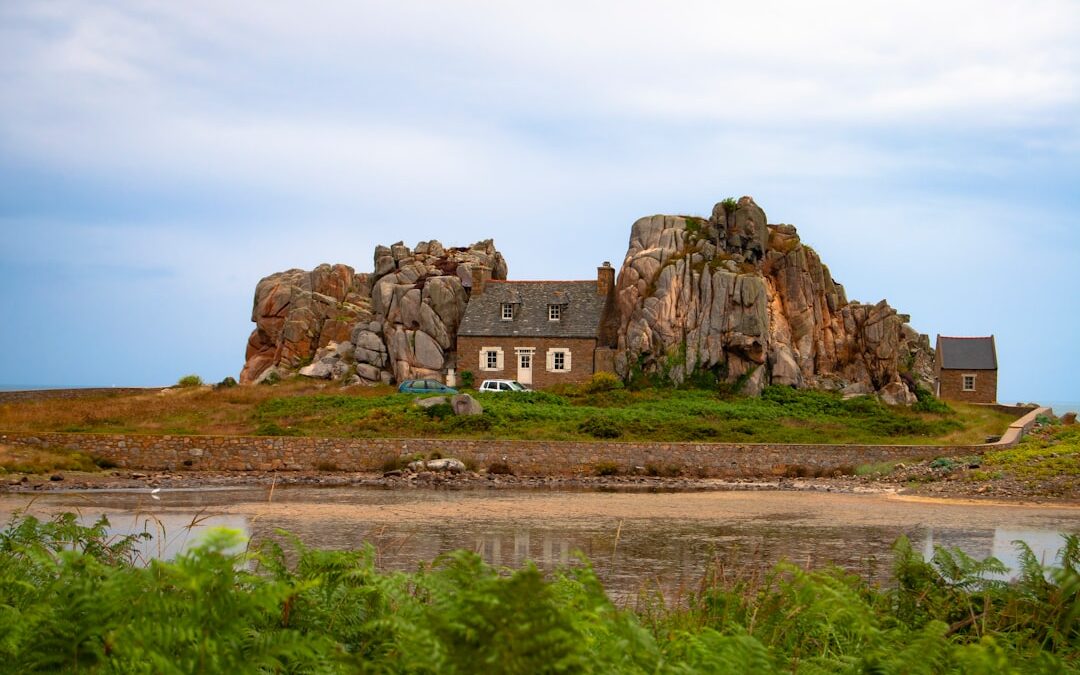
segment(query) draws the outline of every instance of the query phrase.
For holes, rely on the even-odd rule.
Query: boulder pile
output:
[[[240,383],[248,384],[295,373],[311,377],[339,380],[348,383],[375,383],[427,378],[440,379],[443,370],[453,367],[457,328],[464,313],[474,266],[486,268],[494,279],[506,279],[507,264],[490,239],[468,247],[446,248],[439,241],[420,242],[413,250],[401,243],[377,247],[374,254],[374,272],[357,274],[349,265],[321,265],[311,272],[295,269],[267,276],[257,284],[251,320],[257,325],[250,337]]]

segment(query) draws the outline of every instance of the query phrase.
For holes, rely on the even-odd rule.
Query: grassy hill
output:
[[[938,444],[971,444],[1002,433],[1012,418],[985,407],[935,402],[913,409],[885,406],[870,396],[844,400],[837,394],[769,387],[759,399],[708,390],[645,389],[639,390],[586,386],[523,394],[475,394],[486,410],[482,416],[455,417],[447,405],[424,409],[414,405],[415,396],[399,394],[390,387],[359,387],[340,389],[308,381],[291,381],[272,386],[213,389],[202,387],[174,388],[162,392],[96,396],[70,400],[17,401],[0,405],[0,430],[172,434],[290,435],[352,437],[438,437],[573,440],[625,440],[743,442]]]

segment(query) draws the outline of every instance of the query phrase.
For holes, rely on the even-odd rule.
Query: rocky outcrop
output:
[[[689,379],[730,384],[748,393],[758,393],[768,384],[837,390],[852,395],[876,393],[889,403],[912,403],[917,386],[931,386],[934,356],[928,338],[908,326],[909,319],[883,301],[872,305],[850,301],[814,250],[803,244],[794,226],[768,224],[765,212],[749,197],[717,203],[709,218],[658,215],[640,219],[633,225],[628,251],[616,283],[615,304],[602,323],[616,336],[615,369],[624,378],[643,376],[679,383]],[[490,239],[467,247],[447,248],[437,241],[421,242],[412,250],[400,242],[374,250],[374,272],[361,274],[344,265],[322,265],[311,271],[291,270],[266,277],[257,286],[252,318],[257,325],[249,340],[242,383],[295,373],[351,383],[374,383],[426,378],[439,379],[455,364],[457,331],[464,314],[474,273],[496,279],[507,279],[507,264]]]
[[[899,314],[884,301],[872,306],[850,301],[813,249],[803,244],[792,225],[768,225],[764,212],[749,196],[716,204],[709,219],[680,216],[655,216],[639,219],[632,228],[629,248],[617,281],[618,345],[616,368],[623,377],[649,375],[679,383],[694,375],[737,385],[745,392],[756,393],[769,383],[840,390],[853,394],[879,392],[890,402],[911,403],[916,384],[930,385],[933,357],[928,338],[907,326],[908,317]]]
[[[507,264],[490,239],[468,247],[446,248],[437,241],[421,242],[412,250],[399,243],[390,247],[380,246],[375,249],[375,267],[371,295],[375,321],[355,326],[351,338],[357,347],[356,360],[388,374],[395,380],[432,378],[441,380],[441,373],[454,366],[457,330],[465,311],[474,268],[483,267],[495,279],[506,279]]]
[[[347,341],[353,326],[359,321],[371,321],[370,275],[358,274],[349,266],[323,264],[311,271],[294,269],[272,275],[261,280],[256,287],[252,319],[256,326],[248,341],[244,368],[240,375],[241,383],[254,383],[273,366],[279,371],[294,370],[313,362],[316,352],[330,343]]]
[[[296,269],[268,276],[257,284],[252,319],[256,326],[248,342],[246,361],[240,377],[242,383],[254,383],[271,376],[299,375],[352,382],[385,382],[413,378],[441,378],[441,373],[453,366],[457,329],[465,310],[474,267],[484,267],[493,279],[506,279],[507,264],[490,239],[467,247],[447,248],[437,241],[420,242],[413,250],[401,243],[376,247],[373,273],[358,274],[346,265],[322,265],[309,272]]]

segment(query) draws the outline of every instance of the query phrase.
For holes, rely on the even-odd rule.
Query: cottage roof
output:
[[[982,337],[953,337],[937,336],[937,348],[940,354],[943,369],[958,370],[994,370],[998,369],[994,336]]]
[[[597,294],[597,280],[577,281],[492,281],[486,282],[484,293],[471,296],[458,331],[458,336],[512,337],[516,336],[597,338],[606,298]],[[506,303],[514,304],[514,319],[502,320],[502,305]],[[560,305],[560,320],[549,321],[548,305]]]

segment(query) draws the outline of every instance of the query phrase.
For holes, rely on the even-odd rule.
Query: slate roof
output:
[[[942,368],[953,370],[994,370],[998,368],[994,336],[984,337],[952,337],[938,336],[937,345],[941,358]]]
[[[536,337],[568,337],[597,338],[606,298],[597,294],[597,280],[582,281],[487,281],[483,294],[471,296],[458,331],[458,336],[509,337],[521,336]],[[501,309],[504,303],[514,303],[514,319],[503,321]],[[561,320],[549,321],[548,304],[561,305]]]

